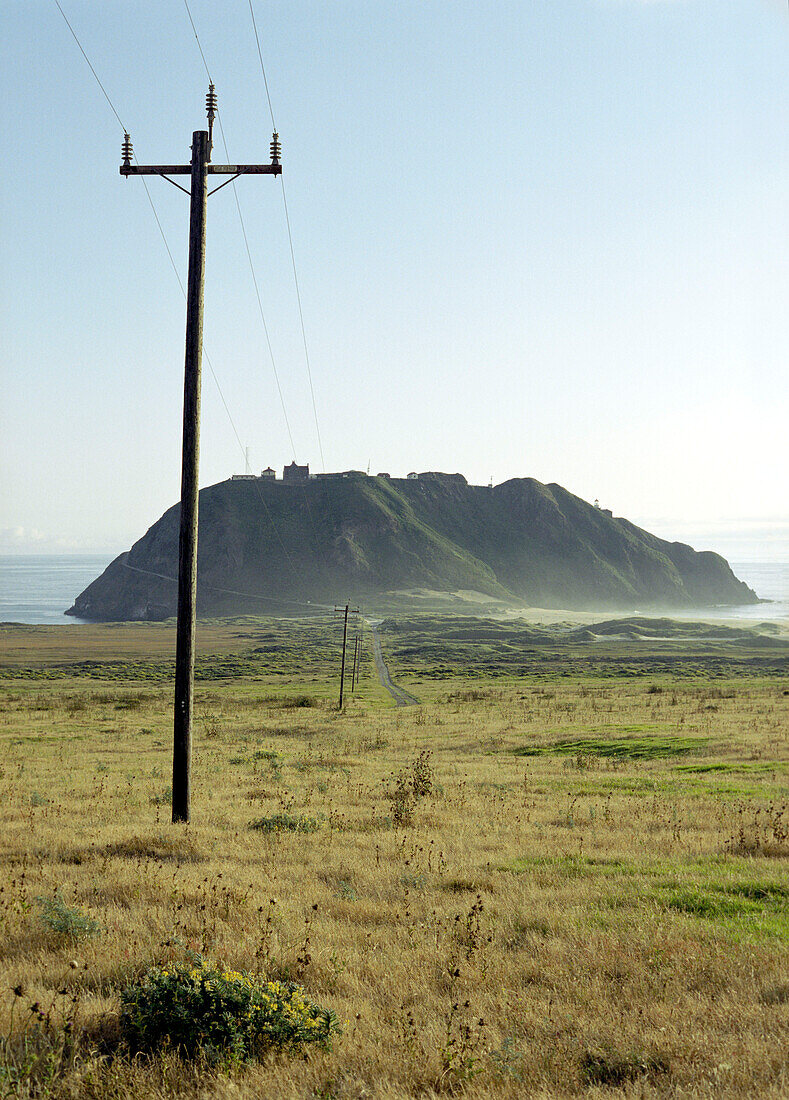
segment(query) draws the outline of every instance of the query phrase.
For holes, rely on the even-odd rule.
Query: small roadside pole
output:
[[[351,690],[353,692],[358,681],[358,662],[360,643],[360,637],[357,627],[357,632],[355,638],[354,651],[354,655]]]
[[[191,164],[143,166],[132,162],[134,155],[129,133],[124,136],[120,174],[126,177],[138,175],[159,175],[190,196],[190,216],[184,390],[178,596],[174,704],[172,819],[174,823],[190,821],[192,727],[197,573],[199,444],[207,197],[243,174],[281,175],[281,148],[277,132],[272,137],[269,164],[225,165],[211,163],[213,127],[217,106],[215,87],[211,83],[206,99],[208,130],[193,132]],[[225,175],[231,177],[208,192],[207,178],[214,175]],[[191,187],[188,191],[170,176],[191,176]]]
[[[359,609],[350,610],[350,606],[347,602],[343,607],[334,607],[335,613],[344,613],[343,638],[340,685],[339,694],[339,709],[341,710],[343,705],[344,689],[344,680],[346,660],[346,651],[348,618],[349,614],[359,614]]]

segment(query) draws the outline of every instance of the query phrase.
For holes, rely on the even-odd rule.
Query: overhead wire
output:
[[[252,279],[260,317],[271,361],[277,389],[293,456],[293,462],[297,461],[295,444],[287,412],[283,393],[276,365],[268,327],[264,314],[260,290],[252,258],[247,232],[242,213],[236,184],[233,180],[231,184],[234,197],[246,253]],[[222,121],[221,112],[217,112],[220,132],[228,163],[230,158]]]
[[[187,13],[192,29],[207,75],[209,79],[209,83],[213,83],[206,59],[202,48],[197,30],[188,5],[185,0],[185,5]]]
[[[294,462],[297,462],[297,454],[277,369],[275,358],[263,309],[262,300],[238,193],[235,181],[231,181],[236,207],[261,321],[265,335],[285,423],[290,440]],[[194,19],[190,9],[188,0],[183,1],[209,83],[213,86],[213,79]],[[320,550],[322,544],[317,530],[305,485],[302,485],[304,503],[315,542],[315,549]],[[227,161],[231,161],[222,119],[221,111],[217,111],[220,133]],[[314,394],[312,394],[313,411],[315,409]],[[259,494],[264,505],[266,507],[262,494]],[[323,463],[323,453],[321,448],[321,459]]]
[[[120,116],[73,28],[61,5],[59,0],[54,1],[88,67],[124,134],[128,132]],[[145,179],[141,177],[153,214],[172,267],[182,291],[185,296],[185,289],[164,231]]]
[[[325,604],[317,601],[308,601],[284,597],[274,597],[239,591],[201,582],[201,587],[217,592],[266,602],[321,609],[334,610],[334,605]],[[144,569],[122,562],[121,565],[124,569],[170,582],[177,585],[179,578]]]
[[[124,134],[128,131],[73,28],[58,0],[54,1],[74,40]],[[160,218],[145,178],[141,176],[141,180],[154,218],[171,266],[183,296],[186,298],[186,291],[183,280],[176,264]],[[222,402],[229,418],[235,434],[243,450],[240,439],[209,355],[204,348],[204,353]],[[136,154],[133,154],[135,163],[139,163]]]
[[[294,280],[306,367],[311,397],[314,420],[322,467],[325,473],[325,462],[318,417],[304,317],[290,218],[287,201],[284,177],[279,175]],[[252,1],[248,0],[261,71],[273,130],[277,130],[257,26]]]
[[[252,277],[259,314],[265,337],[274,377],[294,461],[297,461],[296,449],[288,415],[267,323],[265,317],[259,285],[251,253],[248,237],[235,181],[231,183],[248,263]],[[189,5],[188,0],[184,0],[184,5],[209,83],[214,83],[193,17]],[[230,158],[222,120],[221,110],[217,112],[220,133],[228,163]]]
[[[58,0],[54,1],[80,52],[124,134],[128,131],[81,43],[81,42]],[[148,201],[171,266],[183,296],[186,298],[186,290],[181,276],[176,264],[159,215],[145,179],[141,177]],[[234,590],[218,588],[217,586],[207,585],[211,589],[222,592],[254,599],[290,605],[328,608],[330,605],[273,597],[265,597],[249,593],[238,592]],[[229,420],[240,449],[244,454],[244,447],[225,397],[208,351],[204,347],[204,354],[222,403]],[[300,574],[296,568],[263,496],[256,481],[256,487],[268,519],[289,565],[296,576]],[[211,82],[210,74],[202,47],[186,0],[184,0],[201,57]],[[252,262],[248,242],[238,199],[236,194],[236,200],[239,216],[242,221],[242,228],[251,268]],[[126,565],[123,567],[137,572],[144,573],[177,583],[175,579],[130,566]],[[229,155],[220,116],[220,131],[228,160]],[[258,299],[262,315],[262,305],[258,294]],[[312,524],[312,516],[307,503],[308,510]],[[258,291],[256,279],[254,288]],[[136,154],[133,159],[138,163]],[[290,428],[288,423],[288,431],[290,436]],[[266,83],[266,90],[268,95],[268,88]],[[265,70],[263,73],[265,83]],[[266,335],[268,340],[268,333],[266,329]],[[291,434],[291,445],[293,443]],[[253,279],[255,278],[253,269]]]
[[[54,1],[88,67],[124,134],[128,132],[119,114],[73,28],[61,5],[59,0]],[[142,182],[154,217],[171,265],[182,292],[185,297],[185,289],[174,259],[146,181],[141,177]],[[138,160],[134,155],[135,163]]]
[[[264,84],[273,130],[277,132],[277,127],[275,122],[273,108],[263,61],[261,45],[256,23],[253,6],[251,0],[249,0],[249,5],[253,28]]]
[[[74,30],[58,0],[54,1],[75,41],[81,53],[111,109],[122,129],[126,133],[126,129],[117,111],[80,42]]]
[[[326,473],[326,468],[318,417],[304,317],[290,218],[283,175],[279,176],[291,260],[306,368],[310,391],[313,415],[323,472]],[[272,128],[274,132],[278,133],[262,51],[252,0],[248,0],[250,15]],[[331,505],[331,494],[327,494],[326,501],[332,524],[336,522],[335,512]]]
[[[58,0],[53,0],[64,20],[78,48],[124,134],[129,133],[118,112]],[[186,290],[176,264],[159,216],[145,178],[141,177],[147,198],[171,265],[184,298],[186,298]],[[245,453],[243,445],[208,352],[204,347],[204,354],[222,403],[241,451]],[[300,575],[276,525],[264,498],[257,489],[268,519],[290,567],[296,576]],[[135,153],[134,160],[138,163]]]

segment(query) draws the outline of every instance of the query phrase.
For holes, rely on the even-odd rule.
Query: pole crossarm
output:
[[[232,175],[259,174],[282,175],[282,165],[277,163],[240,165],[224,165],[208,163],[205,167],[207,175]],[[119,169],[120,174],[124,176],[153,175],[191,175],[191,165],[130,165],[122,164]]]

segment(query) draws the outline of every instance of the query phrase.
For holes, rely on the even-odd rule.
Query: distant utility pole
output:
[[[353,647],[353,674],[351,677],[351,690],[352,692],[359,682],[359,665],[361,661],[362,653],[362,637],[357,626],[357,638]]]
[[[340,686],[339,693],[339,709],[342,710],[344,691],[344,680],[346,660],[346,649],[347,637],[348,617],[349,613],[354,614],[359,614],[359,609],[350,610],[350,606],[347,602],[344,607],[334,607],[335,613],[344,613],[343,642]]]
[[[217,106],[215,88],[211,83],[206,99],[208,130],[193,132],[191,164],[145,166],[132,163],[133,149],[129,134],[125,134],[122,150],[121,176],[160,175],[190,196],[190,215],[183,420],[182,466],[174,720],[172,822],[188,822],[190,817],[191,758],[197,571],[199,441],[207,197],[243,174],[281,175],[281,149],[277,132],[272,137],[269,164],[239,165],[216,165],[211,163],[213,127]],[[231,176],[209,192],[206,179],[214,174]],[[188,174],[191,178],[191,188],[187,189],[169,177]]]
[[[358,681],[358,662],[360,643],[359,633],[357,628],[354,645],[354,654],[351,690],[353,692]]]

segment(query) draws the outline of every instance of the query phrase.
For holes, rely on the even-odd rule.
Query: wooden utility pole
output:
[[[199,446],[207,197],[242,174],[281,174],[279,138],[275,132],[270,145],[271,163],[250,165],[215,165],[211,163],[213,126],[218,102],[214,87],[210,85],[206,100],[209,130],[193,132],[191,164],[146,166],[132,163],[133,151],[129,134],[124,135],[120,175],[160,175],[190,196],[190,216],[185,355],[181,494],[174,720],[172,803],[172,822],[188,822],[190,818],[192,729],[197,577]],[[209,192],[207,187],[208,175],[226,175],[231,177]],[[170,176],[189,175],[192,183],[189,192]]]
[[[339,708],[341,711],[343,704],[344,680],[346,650],[347,628],[349,610],[349,606],[347,603],[343,609],[335,607],[335,611],[344,610],[344,616],[343,641],[341,669],[341,675],[339,693]]]
[[[354,614],[359,614],[358,608],[351,611],[350,606],[347,602],[344,607],[334,607],[335,613],[339,612],[344,614],[343,638],[343,643],[341,667],[341,674],[339,694],[339,709],[342,709],[344,693],[344,679],[346,660],[346,649],[347,637],[348,617],[349,613]]]

